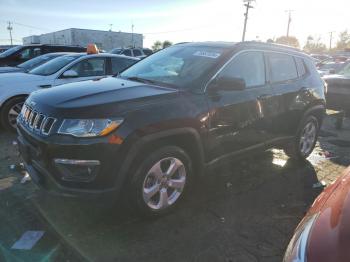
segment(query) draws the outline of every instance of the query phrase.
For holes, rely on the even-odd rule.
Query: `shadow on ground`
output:
[[[86,259],[92,261],[258,261],[281,261],[286,246],[295,227],[321,189],[313,189],[313,185],[318,181],[315,170],[309,162],[300,164],[286,159],[280,151],[273,150],[243,161],[236,161],[209,176],[202,178],[188,194],[183,204],[173,213],[159,219],[143,219],[121,207],[70,199],[37,196],[34,200],[35,205],[48,222],[69,245],[74,248]]]

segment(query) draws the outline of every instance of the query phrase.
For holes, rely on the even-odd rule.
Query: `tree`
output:
[[[158,40],[153,44],[152,49],[155,53],[156,52],[160,50],[168,47],[172,45],[174,43],[170,42],[172,41],[166,40],[162,42]]]
[[[312,53],[321,53],[327,50],[327,48],[325,44],[321,42],[321,38],[319,37],[315,40],[312,36],[308,36],[307,39],[307,41],[303,49],[305,52]]]
[[[155,52],[160,51],[158,50],[162,49],[162,42],[158,40],[155,42],[154,43],[152,47],[152,50]]]
[[[294,47],[299,48],[300,46],[298,39],[296,37],[292,36],[286,37],[288,36],[280,36],[282,37],[278,37],[275,42],[281,44],[288,45]]]
[[[162,44],[163,49],[168,47],[172,45],[173,43],[167,40],[165,40]]]
[[[343,50],[350,47],[350,35],[347,30],[344,31],[339,34],[339,40],[338,40],[336,48],[339,50]]]

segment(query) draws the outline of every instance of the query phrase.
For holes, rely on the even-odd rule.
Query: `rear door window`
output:
[[[134,49],[133,52],[134,56],[142,56],[143,55],[141,51],[138,49]]]
[[[284,54],[276,53],[268,53],[268,57],[270,68],[271,82],[275,83],[278,82],[282,82],[292,80],[298,78],[298,75],[296,65],[292,56]]]
[[[111,58],[112,73],[113,75],[117,74],[130,66],[136,62],[135,60],[123,58]]]
[[[122,52],[123,55],[128,56],[132,56],[131,50],[129,49],[125,50]]]

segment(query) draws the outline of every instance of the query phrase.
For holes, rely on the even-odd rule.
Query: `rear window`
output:
[[[298,78],[298,75],[296,65],[292,56],[284,54],[276,53],[269,53],[268,56],[270,68],[271,76],[271,81],[274,82],[281,82],[291,80]]]

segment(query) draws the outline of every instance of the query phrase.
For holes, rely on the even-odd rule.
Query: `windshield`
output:
[[[0,57],[6,57],[11,55],[22,48],[24,46],[15,46],[17,47],[13,47],[1,53],[0,52]]]
[[[199,80],[206,76],[213,67],[217,65],[225,50],[223,48],[200,46],[176,46],[167,48],[139,62],[120,74],[120,77],[125,78],[139,78],[165,84],[171,85],[180,88],[189,88],[192,86],[197,84]]]
[[[45,76],[53,74],[60,70],[62,68],[70,63],[80,57],[81,56],[61,56],[63,57],[58,57],[29,71],[30,74],[41,75]]]
[[[56,54],[58,55],[45,55],[39,56],[23,63],[18,65],[17,67],[22,68],[26,70],[30,70],[51,60],[62,55]]]

